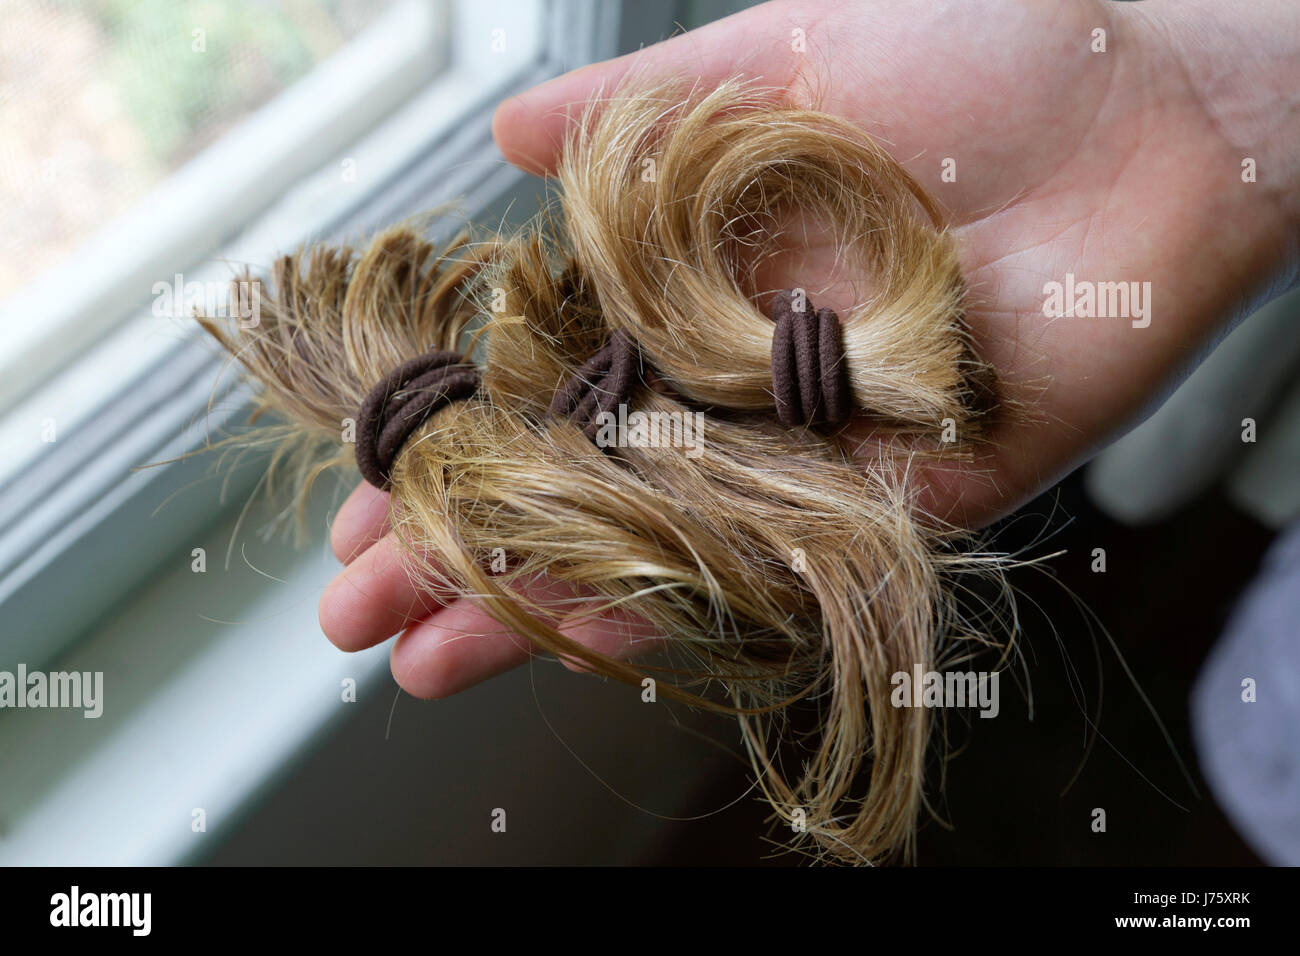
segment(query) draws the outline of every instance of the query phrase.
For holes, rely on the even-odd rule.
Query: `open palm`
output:
[[[1297,209],[1265,181],[1244,183],[1240,171],[1259,129],[1257,99],[1273,82],[1233,63],[1230,37],[1188,69],[1188,27],[1156,3],[1132,7],[1091,0],[940,5],[932,1],[833,3],[772,2],[618,60],[576,70],[501,105],[494,124],[498,143],[508,160],[538,174],[552,171],[572,113],[602,89],[608,91],[632,67],[710,85],[740,73],[787,92],[797,102],[848,118],[883,143],[946,209],[970,291],[967,315],[980,355],[996,367],[1002,393],[1023,411],[993,421],[989,454],[970,464],[929,467],[920,506],[960,524],[979,526],[1013,509],[1067,473],[1149,411],[1234,320],[1295,281]],[[351,651],[371,646],[403,629],[391,655],[394,676],[417,697],[446,696],[527,660],[528,642],[508,633],[470,601],[430,593],[402,571],[386,524],[387,497],[363,483],[342,508],[333,527],[334,552],[348,565],[321,599],[321,625],[334,644]],[[1045,285],[1069,274],[1086,281],[1150,283],[1150,324],[1136,328],[1128,317],[1045,316]],[[639,629],[590,621],[570,628],[569,635],[605,653],[625,653]],[[784,260],[792,275],[771,284],[813,286],[808,274],[830,274],[833,250],[814,243]]]

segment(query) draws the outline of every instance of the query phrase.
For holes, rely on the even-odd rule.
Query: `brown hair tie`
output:
[[[391,468],[397,455],[411,434],[435,412],[455,401],[470,397],[479,387],[480,374],[477,368],[456,352],[435,350],[407,361],[390,373],[371,390],[361,407],[357,420],[356,461],[364,479],[378,489],[386,491],[391,481]]]
[[[814,311],[812,301],[805,296],[802,311],[794,309],[794,290],[782,290],[773,298],[771,316],[775,324],[772,345],[772,379],[777,415],[782,424],[790,428],[842,423],[850,417],[852,404],[839,320],[835,312],[827,307]]]
[[[640,354],[636,342],[622,330],[614,330],[603,347],[593,354],[554,396],[550,406],[550,414],[569,419],[582,426],[583,433],[590,440],[594,440],[600,428],[598,417],[601,413],[612,412],[621,404],[627,403],[633,388],[639,380]]]

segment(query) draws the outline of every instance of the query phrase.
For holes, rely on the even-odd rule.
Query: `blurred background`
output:
[[[252,0],[50,0],[43,2],[16,0],[5,5],[5,40],[0,52],[6,107],[0,125],[7,153],[0,196],[1,299],[8,296],[34,274],[54,267],[97,231],[128,210],[157,185],[354,38],[393,5],[385,0],[345,0],[269,3]],[[32,189],[33,175],[59,189]],[[206,50],[209,31],[214,43]]]
[[[86,720],[79,710],[0,710],[0,862],[7,864],[794,864],[753,788],[734,721],[692,712],[542,661],[448,701],[424,703],[400,694],[387,670],[387,646],[343,656],[319,634],[315,604],[335,568],[325,530],[348,485],[327,483],[310,502],[311,541],[294,542],[281,500],[263,494],[264,459],[198,454],[211,434],[244,428],[250,397],[187,320],[189,296],[211,296],[242,263],[257,269],[300,242],[354,238],[416,212],[455,203],[433,230],[450,235],[462,221],[517,223],[536,211],[545,187],[505,165],[490,139],[491,108],[504,97],[572,67],[629,51],[751,4],[684,0],[6,0],[0,7],[0,653],[0,669],[104,672],[104,716]],[[998,550],[1065,554],[1016,577],[1029,687],[1006,680],[999,718],[949,724],[952,759],[931,769],[945,783],[919,841],[922,864],[1171,864],[1293,862],[1297,772],[1294,743],[1269,728],[1294,727],[1300,692],[1239,725],[1223,713],[1242,673],[1295,673],[1295,662],[1267,656],[1252,625],[1250,587],[1300,509],[1300,300],[1291,295],[1246,321],[1156,415],[1092,465],[993,530]],[[1239,421],[1256,420],[1259,440],[1243,443]],[[1105,834],[1090,827],[1097,807],[1108,811]],[[490,827],[496,810],[506,810],[506,832]]]

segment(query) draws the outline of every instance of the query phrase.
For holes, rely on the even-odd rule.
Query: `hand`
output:
[[[1300,181],[1295,77],[1300,74],[1300,16],[1282,0],[1222,12],[1205,0],[1150,0],[1137,6],[1085,0],[947,5],[913,0],[902,3],[772,2],[633,54],[559,77],[501,105],[493,124],[497,141],[508,160],[531,172],[552,172],[571,116],[598,90],[611,88],[633,66],[711,85],[739,71],[857,124],[879,139],[947,210],[970,290],[968,317],[980,355],[996,367],[1004,396],[1022,402],[1031,415],[994,420],[988,453],[973,463],[933,465],[924,470],[921,508],[965,526],[979,526],[1009,512],[1064,476],[1148,413],[1235,321],[1297,282]],[[531,649],[465,599],[439,599],[405,578],[386,524],[387,497],[364,484],[344,503],[331,532],[335,553],[348,565],[326,590],[319,609],[325,634],[345,651],[372,646],[405,627],[392,652],[392,670],[400,686],[418,697],[444,697],[526,661]],[[1128,318],[1046,317],[1044,285],[1068,274],[1083,280],[1150,283],[1150,325],[1136,329]],[[566,632],[601,652],[621,654],[648,636],[631,626],[612,628],[591,622]],[[814,244],[787,257],[789,272],[806,286],[810,271],[830,275],[832,249]],[[1242,182],[1242,161],[1256,160],[1258,183]],[[1106,30],[1106,52],[1092,52],[1094,29]],[[954,182],[941,179],[945,157],[956,161]],[[796,28],[807,38],[804,53],[792,47]]]

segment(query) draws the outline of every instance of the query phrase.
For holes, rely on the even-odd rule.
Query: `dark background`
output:
[[[1238,511],[1215,490],[1162,523],[1136,529],[1114,523],[1089,504],[1076,475],[993,529],[996,548],[1030,557],[1066,550],[1041,569],[1013,571],[1035,711],[1031,722],[1025,696],[1004,673],[999,717],[952,723],[945,787],[934,799],[952,827],[923,820],[916,861],[923,865],[1248,865],[1260,863],[1228,824],[1201,776],[1189,732],[1188,697],[1195,675],[1272,538],[1272,532]],[[784,832],[772,829],[765,804],[752,790],[733,720],[688,712],[674,705],[645,706],[635,691],[541,662],[447,701],[394,700],[392,682],[300,763],[203,862],[218,864],[314,863],[325,864],[801,864],[802,856],[781,852]],[[1104,625],[1167,728],[1196,788],[1195,793],[1101,630]],[[507,833],[492,833],[489,816],[496,806],[507,809]],[[1106,549],[1107,573],[1092,573],[1092,550]],[[1106,833],[1091,832],[1094,807],[1106,809]],[[1101,735],[1086,752],[1089,720],[1098,717]],[[1086,698],[1082,707],[1071,689],[1067,659]],[[932,795],[941,769],[935,760],[928,781]]]

